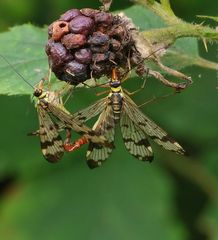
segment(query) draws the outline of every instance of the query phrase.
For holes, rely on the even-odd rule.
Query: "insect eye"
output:
[[[42,89],[35,89],[34,93],[32,94],[36,97],[37,97],[41,96],[42,92]]]

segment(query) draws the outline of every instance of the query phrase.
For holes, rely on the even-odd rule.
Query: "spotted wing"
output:
[[[95,103],[88,107],[84,109],[73,114],[75,121],[85,122],[94,117],[98,115],[104,111],[105,110],[108,99],[108,97],[104,98],[103,98],[95,102]]]
[[[153,159],[153,154],[152,149],[146,135],[127,115],[125,107],[124,107],[121,115],[120,124],[123,139],[126,147],[130,154],[137,158],[138,159],[143,161],[147,161],[151,162]]]
[[[51,103],[46,103],[49,111],[53,114],[52,115],[64,124],[66,128],[69,128],[78,133],[82,135],[85,135],[90,142],[96,143],[102,145],[106,145],[108,144],[107,139],[103,136],[97,133],[93,130],[88,127],[81,122],[74,118],[75,117],[68,112],[62,107],[62,108]]]
[[[129,117],[137,126],[138,127],[159,145],[166,149],[167,150],[176,152],[178,154],[184,154],[185,152],[183,148],[173,139],[161,128],[154,122],[146,116],[140,111],[135,103],[126,95],[125,94],[124,104],[126,112]]]
[[[98,119],[93,128],[96,132],[100,134],[105,136],[110,145],[106,146],[101,146],[94,143],[93,142],[89,144],[89,146],[86,157],[87,157],[87,163],[90,168],[94,168],[99,166],[108,158],[112,151],[114,147],[114,142],[115,124],[113,112],[111,105],[107,105],[106,109],[101,113]]]
[[[41,145],[42,152],[45,159],[52,163],[56,162],[60,160],[64,153],[63,143],[61,137],[58,132],[56,125],[54,124],[46,110],[39,105],[37,105],[37,109],[39,120],[39,133]]]

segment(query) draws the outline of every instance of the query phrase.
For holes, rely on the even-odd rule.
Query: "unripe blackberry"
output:
[[[97,79],[105,75],[110,77],[113,67],[120,68],[128,71],[129,67],[129,62],[133,63],[132,67],[136,66],[141,61],[140,54],[136,49],[132,35],[132,31],[133,27],[129,23],[127,19],[119,16],[114,16],[110,13],[103,11],[89,8],[85,8],[80,10],[76,9],[72,9],[66,12],[57,20],[48,27],[49,40],[46,46],[46,52],[48,56],[50,66],[57,77],[61,80],[67,81],[71,84],[75,85],[92,77]],[[137,63],[133,60],[136,55],[139,59]]]

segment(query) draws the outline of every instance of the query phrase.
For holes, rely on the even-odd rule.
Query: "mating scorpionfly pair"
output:
[[[191,82],[191,79],[185,75],[177,71],[164,66],[160,61],[158,52],[164,49],[151,49],[146,57],[153,61],[164,71],[187,81],[187,83],[175,83],[168,80],[159,72],[149,69],[144,64],[145,57],[143,57],[137,47],[135,38],[137,30],[127,18],[117,15],[113,15],[104,9],[99,10],[86,8],[80,10],[76,9],[72,9],[63,14],[60,18],[51,24],[48,28],[49,39],[46,45],[46,52],[48,56],[50,69],[56,76],[60,80],[67,82],[65,88],[59,90],[53,91],[49,89],[44,89],[46,78],[41,80],[36,88],[33,86],[17,72],[15,68],[2,56],[18,75],[22,77],[24,81],[34,89],[33,94],[36,99],[36,105],[39,121],[39,130],[28,134],[39,136],[41,144],[42,153],[46,160],[53,163],[58,161],[62,158],[65,151],[71,152],[79,148],[84,144],[88,144],[88,150],[86,156],[88,165],[91,169],[100,166],[108,158],[115,146],[114,142],[116,125],[120,126],[123,139],[126,148],[132,156],[142,161],[147,161],[151,162],[153,159],[153,152],[148,139],[150,139],[165,149],[180,154],[184,154],[184,149],[153,121],[144,114],[129,96],[128,91],[121,87],[122,82],[126,80],[121,74],[122,70],[126,73],[135,68],[135,72],[140,76],[146,74],[155,78],[164,84],[178,90],[186,88]],[[80,83],[86,85],[85,81],[90,78],[94,78],[96,82],[104,74],[109,80],[107,84],[109,88],[109,94],[88,107],[75,113],[70,113],[64,106],[62,97]],[[85,122],[99,115],[98,119],[92,128],[85,125]],[[71,141],[71,131],[82,135],[79,139],[74,142]],[[63,141],[60,133],[64,131],[67,137]],[[50,73],[48,79],[49,83]]]

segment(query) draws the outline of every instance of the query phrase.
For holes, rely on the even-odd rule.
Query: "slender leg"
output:
[[[128,73],[124,75],[121,82],[123,83],[124,82],[128,80],[130,75],[130,72],[128,72]]]
[[[39,89],[43,89],[44,84],[47,80],[49,84],[50,83],[51,75],[51,70],[49,67],[48,74],[47,72],[46,76],[43,77],[40,81],[35,88]]]
[[[158,58],[154,58],[154,60],[160,68],[169,74],[181,79],[187,81],[186,85],[188,85],[192,84],[193,81],[192,81],[191,77],[189,77],[182,73],[176,70],[170,68],[162,64],[160,60]]]
[[[76,88],[71,86],[71,88],[67,90],[67,92],[72,89],[72,91],[70,91],[64,102],[64,106],[65,105],[72,95],[73,93],[73,89]]]
[[[177,91],[174,91],[174,92],[158,97],[154,96],[149,100],[137,106],[139,107],[139,108],[152,102],[155,102],[160,100],[163,99],[167,98],[176,94],[180,92]]]
[[[48,90],[52,89],[51,88],[51,68],[49,68],[47,77],[48,85]]]
[[[136,90],[131,92],[125,89],[124,88],[124,92],[130,96],[131,96],[139,92],[144,89],[147,79],[145,77],[144,80],[140,88],[136,89]]]
[[[145,74],[143,73],[146,69],[146,75],[152,76],[161,82],[165,85],[169,87],[171,87],[179,91],[180,90],[185,89],[188,85],[192,83],[192,82],[191,78],[177,71],[165,66],[162,64],[157,56],[156,56],[151,59],[161,68],[161,69],[168,73],[181,79],[186,80],[186,82],[180,83],[178,83],[172,82],[166,79],[160,72],[156,71],[150,69],[145,67],[145,65],[142,65],[141,69],[139,66],[138,72],[142,74],[139,75],[141,75]]]
[[[101,96],[101,95],[111,92],[108,90],[106,91],[104,91],[96,93],[96,96]]]
[[[147,76],[143,77],[143,82],[141,86],[137,89],[136,90],[131,92],[125,89],[124,90],[129,96],[133,95],[139,92],[143,89],[144,89],[147,79],[147,77],[149,69],[147,67],[146,71],[146,75]]]
[[[111,81],[108,81],[108,82],[100,84],[99,85],[96,81],[95,84],[96,82],[95,86],[91,86],[85,83],[81,83],[83,84],[89,88],[103,87],[109,87],[109,82]]]
[[[156,71],[154,71],[150,69],[149,71],[149,75],[152,76],[161,82],[165,85],[169,87],[171,87],[177,90],[177,91],[185,89],[187,87],[187,83],[183,82],[184,83],[175,83],[168,80],[164,78],[164,76],[160,73]]]

